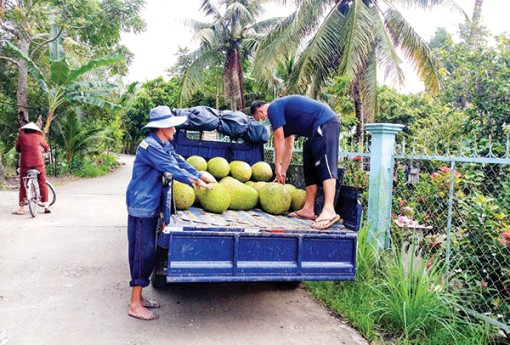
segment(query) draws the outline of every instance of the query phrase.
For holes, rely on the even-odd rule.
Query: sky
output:
[[[175,53],[182,47],[196,48],[198,44],[193,38],[192,30],[183,24],[185,19],[194,19],[202,21],[208,21],[200,11],[200,0],[146,0],[146,4],[141,14],[147,24],[147,30],[139,34],[122,34],[122,42],[136,55],[125,80],[127,82],[139,81],[143,82],[161,76],[166,77],[165,69],[171,67],[176,61]],[[439,8],[431,11],[413,10],[403,11],[407,19],[418,33],[427,41],[431,38],[438,27],[443,27],[452,33],[456,33],[459,24],[463,22],[462,16],[458,13],[454,13],[446,8]],[[510,33],[510,22],[507,17],[510,12],[510,0],[484,0],[482,11],[482,22],[495,35],[505,32]],[[397,88],[402,92],[417,92],[423,90],[423,85],[409,65],[405,64],[403,68],[407,83],[399,89],[397,85],[389,85]],[[267,4],[266,9],[266,17],[287,16],[293,8]],[[475,0],[456,0],[471,18]],[[384,84],[384,79],[379,81]]]

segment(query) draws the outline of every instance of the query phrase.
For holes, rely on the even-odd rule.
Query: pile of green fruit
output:
[[[305,200],[305,191],[297,188],[289,184],[283,185],[274,182],[270,182],[273,177],[273,172],[269,164],[265,162],[257,162],[251,166],[247,163],[242,161],[235,161],[229,162],[221,157],[215,157],[207,161],[203,158],[198,156],[191,156],[186,161],[203,173],[210,173],[218,182],[214,183],[211,191],[204,188],[199,190],[178,182],[174,182],[174,196],[177,209],[187,209],[193,205],[201,207],[208,212],[221,213],[228,209],[233,210],[248,210],[258,207],[270,214],[279,215],[283,214],[290,210],[298,210],[303,207]]]

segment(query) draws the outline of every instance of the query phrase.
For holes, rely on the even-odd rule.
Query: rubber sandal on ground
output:
[[[159,319],[159,315],[155,313],[150,313],[152,314],[148,317],[144,317],[139,315],[133,314],[135,313],[128,312],[128,315],[132,317],[140,320],[147,321],[155,320]]]
[[[48,209],[45,209],[44,212],[46,214],[48,214],[52,212]]]
[[[160,308],[160,304],[157,302],[153,300],[143,299],[141,303],[144,307],[149,308]]]
[[[21,213],[17,211],[13,211],[12,214],[15,215],[24,215],[24,213]]]
[[[312,228],[318,230],[324,230],[330,227],[331,226],[340,219],[340,215],[336,215],[332,218],[328,219],[323,219],[317,220],[312,224]]]

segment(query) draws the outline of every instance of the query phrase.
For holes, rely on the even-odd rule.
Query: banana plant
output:
[[[56,25],[52,25],[50,32],[50,43],[48,44],[50,61],[50,67],[48,75],[45,75],[40,67],[25,53],[20,49],[9,42],[6,42],[6,47],[26,62],[29,72],[36,81],[41,90],[47,95],[48,101],[48,114],[44,128],[44,135],[47,136],[49,132],[51,123],[54,118],[56,109],[65,102],[76,103],[85,103],[101,107],[107,107],[114,110],[120,109],[120,106],[102,98],[110,95],[118,88],[116,84],[101,80],[84,80],[83,76],[87,73],[93,70],[101,67],[110,65],[123,59],[123,56],[112,56],[92,59],[76,69],[72,69],[66,59],[66,55],[62,45],[64,38],[61,30]]]

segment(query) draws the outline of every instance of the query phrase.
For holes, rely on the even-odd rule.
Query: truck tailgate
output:
[[[176,222],[165,228],[158,238],[158,245],[168,250],[166,274],[166,282],[208,282],[231,281],[292,281],[315,280],[353,280],[355,275],[357,232],[345,229],[340,222],[326,231],[318,231],[310,228],[312,221],[296,219],[283,216],[272,216],[257,209],[249,211],[227,211],[220,215],[212,214],[196,208],[184,211],[178,211],[175,216]]]

